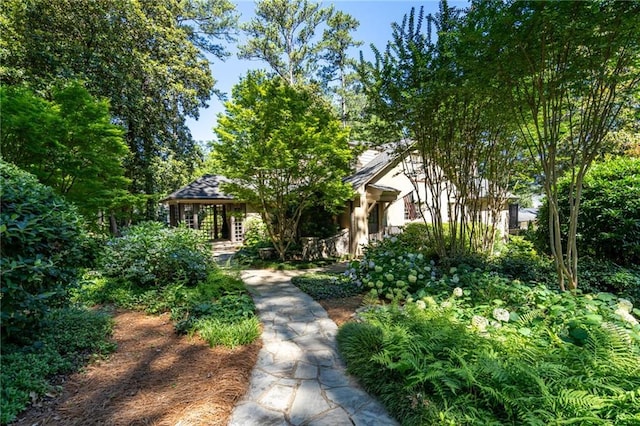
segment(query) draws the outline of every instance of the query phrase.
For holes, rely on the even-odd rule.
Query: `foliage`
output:
[[[596,163],[585,175],[582,192],[582,200],[576,238],[577,249],[581,254],[601,259],[606,259],[623,266],[640,265],[640,159],[619,157]],[[569,173],[558,181],[558,207],[563,245],[566,245],[569,217],[569,192],[571,177]],[[536,232],[538,244],[549,252],[549,223],[541,219]],[[538,213],[541,218],[548,217],[549,202],[545,199]]]
[[[0,10],[2,32],[10,37],[3,37],[0,52],[2,64],[0,79],[4,85],[27,84],[39,92],[68,81],[83,81],[92,96],[109,99],[114,120],[126,129],[125,138],[133,157],[126,163],[127,177],[131,180],[130,193],[147,195],[147,216],[151,218],[157,204],[154,199],[162,182],[151,172],[155,159],[163,159],[172,154],[190,167],[199,152],[186,124],[186,117],[196,117],[214,92],[214,83],[206,53],[210,53],[215,58],[224,58],[225,50],[222,43],[232,39],[236,18],[232,2],[225,0],[154,2],[135,0],[81,0],[35,1],[6,0]],[[132,216],[133,209],[126,212]]]
[[[115,345],[108,340],[111,334],[112,322],[106,314],[78,308],[53,309],[44,316],[43,327],[34,338],[34,343],[26,346],[2,345],[2,367],[0,381],[2,385],[0,407],[0,423],[7,424],[32,401],[51,390],[47,380],[57,374],[70,372],[85,362],[89,353],[93,356],[103,356],[115,350]]]
[[[505,112],[500,99],[489,95],[487,86],[473,71],[475,52],[467,48],[461,11],[442,1],[438,15],[424,17],[424,9],[412,9],[399,24],[394,22],[392,38],[385,50],[374,49],[375,62],[361,62],[358,69],[370,107],[370,113],[380,118],[390,129],[402,133],[394,147],[399,154],[412,153],[403,159],[403,172],[413,184],[423,210],[424,219],[432,225],[427,231],[435,243],[433,249],[442,257],[480,251],[488,254],[492,251],[500,221],[500,213],[509,195],[507,191],[514,165],[520,161],[520,149],[510,117]],[[445,232],[444,217],[451,224]]]
[[[251,72],[234,87],[232,101],[226,103],[226,113],[220,116],[215,130],[220,142],[214,146],[214,154],[220,158],[225,166],[224,174],[233,181],[224,185],[224,191],[255,206],[260,212],[270,237],[282,261],[294,240],[301,215],[307,209],[320,204],[329,212],[338,209],[351,194],[351,188],[341,180],[348,172],[351,155],[347,142],[347,135],[329,108],[310,87],[289,86],[278,78],[266,78],[263,73]]]
[[[0,219],[0,235],[3,243],[0,248],[1,292],[1,320],[2,340],[28,340],[37,328],[42,317],[51,307],[64,305],[67,301],[68,290],[75,284],[79,271],[85,260],[84,243],[86,237],[77,210],[66,202],[50,188],[40,184],[34,176],[0,160],[0,196],[1,202]]]
[[[517,236],[510,236],[509,241],[504,249],[494,260],[498,271],[510,278],[528,282],[551,284],[555,278],[554,276],[555,272],[551,261],[546,256],[542,256],[537,253],[532,242],[521,237]]]
[[[639,24],[632,16],[640,12],[640,5],[635,2],[571,2],[476,2],[469,15],[470,27],[476,32],[474,49],[488,86],[499,88],[518,123],[523,140],[543,177],[543,184],[549,207],[547,219],[551,249],[555,262],[560,288],[575,289],[578,284],[577,260],[578,256],[577,239],[584,178],[593,161],[609,149],[607,134],[619,124],[619,112],[629,103],[639,84],[638,59],[640,53]],[[557,182],[565,171],[569,171],[565,206],[560,204]],[[560,217],[560,209],[566,209],[566,239],[564,245]]]
[[[640,266],[631,266],[626,268],[607,260],[595,259],[588,256],[582,256],[579,260],[578,268],[579,278],[583,292],[610,292],[628,298],[636,304],[640,304]]]
[[[53,89],[52,100],[48,101],[21,87],[0,87],[0,100],[3,106],[3,116],[1,146],[4,159],[37,176],[41,183],[53,188],[69,201],[74,203],[87,218],[95,218],[101,210],[109,210],[114,200],[121,196],[129,182],[124,177],[123,163],[129,152],[120,127],[112,123],[107,100],[95,100],[81,84],[74,82],[62,87]]]
[[[364,288],[351,280],[345,274],[312,273],[293,277],[291,281],[298,288],[309,295],[315,300],[351,297],[362,293]]]
[[[245,222],[245,228],[243,244],[246,247],[271,246],[266,226],[263,221],[259,218],[253,217],[249,217]]]
[[[123,280],[137,286],[161,286],[173,283],[180,283],[188,285],[194,285],[205,279],[212,267],[211,252],[204,236],[198,231],[186,227],[168,228],[158,222],[148,222],[130,227],[123,236],[114,238],[108,241],[99,262],[102,270],[106,276]]]
[[[458,282],[448,278],[449,288],[441,290],[428,285],[424,286],[421,298],[400,308],[397,304],[362,313],[363,323],[347,323],[338,333],[338,345],[350,372],[356,375],[365,388],[377,396],[403,424],[542,424],[581,422],[612,424],[633,424],[638,421],[637,390],[640,385],[640,326],[631,313],[631,304],[608,293],[578,296],[541,287],[532,287],[487,273],[473,272],[460,276]]]
[[[260,336],[259,323],[255,316],[255,307],[241,279],[230,275],[218,269],[209,272],[207,277],[193,286],[187,286],[184,282],[174,281],[153,287],[137,285],[120,280],[107,278],[95,273],[87,275],[83,284],[74,296],[77,301],[90,305],[101,304],[113,304],[123,308],[141,310],[151,314],[170,313],[176,329],[180,333],[197,333],[212,346],[219,344],[232,347],[250,343]]]
[[[317,65],[320,53],[324,47],[322,41],[314,40],[317,29],[321,24],[326,22],[333,14],[333,6],[324,9],[320,3],[310,2],[306,0],[264,0],[256,3],[256,16],[249,22],[244,25],[243,29],[248,36],[245,44],[240,46],[239,58],[264,60],[278,76],[290,84],[308,81]]]

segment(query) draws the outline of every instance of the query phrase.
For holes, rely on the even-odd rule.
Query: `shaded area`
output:
[[[94,363],[83,372],[76,373],[67,379],[59,396],[32,407],[15,421],[14,425],[157,425],[194,425],[198,424],[225,425],[236,402],[246,392],[251,372],[261,346],[260,342],[232,350],[225,348],[210,348],[202,339],[176,335],[168,316],[149,316],[139,312],[122,311],[115,314],[114,340],[118,343],[118,350],[108,359]]]

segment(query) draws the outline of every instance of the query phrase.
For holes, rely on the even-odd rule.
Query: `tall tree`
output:
[[[356,61],[348,55],[348,49],[360,46],[362,42],[354,40],[350,33],[358,29],[359,21],[339,10],[327,19],[327,26],[323,34],[323,42],[324,52],[320,55],[324,63],[320,68],[319,75],[321,82],[329,93],[337,95],[341,120],[344,126],[348,125],[348,116],[347,99],[350,95],[349,86],[358,83],[354,80],[356,76],[354,72]],[[337,86],[331,85],[337,81]]]
[[[232,100],[226,103],[226,112],[219,116],[216,131],[219,143],[214,146],[214,153],[220,160],[224,174],[232,180],[224,190],[250,203],[258,208],[280,258],[284,259],[288,249],[294,241],[300,218],[304,211],[319,202],[329,211],[337,211],[351,195],[351,187],[341,181],[348,172],[351,153],[347,143],[347,135],[328,104],[311,87],[289,84],[279,77],[268,77],[258,72],[251,72],[233,88]]]
[[[333,7],[324,8],[318,3],[301,0],[261,0],[256,4],[256,17],[242,27],[248,37],[247,42],[239,48],[239,57],[245,59],[257,59],[265,61],[275,73],[291,84],[301,81],[307,81],[317,68],[319,55],[323,45],[316,33],[320,25],[326,23],[333,13]]]
[[[4,159],[35,175],[44,184],[52,188],[79,207],[80,211],[95,223],[99,213],[110,211],[124,194],[128,183],[124,176],[123,162],[129,152],[123,137],[123,129],[112,123],[107,100],[94,99],[78,82],[59,88],[54,88],[51,102],[24,88],[16,87],[0,87],[0,98],[2,106],[2,134],[0,138],[0,147]]]
[[[514,161],[516,148],[514,138],[510,137],[498,104],[488,97],[481,82],[471,76],[465,58],[473,56],[461,38],[462,14],[442,1],[438,15],[425,17],[422,7],[418,12],[414,9],[399,23],[393,24],[393,38],[383,53],[374,49],[375,63],[362,62],[359,69],[372,110],[392,130],[404,136],[398,145],[400,152],[409,151],[404,171],[416,187],[417,194],[425,194],[428,200],[418,200],[424,207],[424,219],[433,226],[427,228],[437,245],[436,250],[443,256],[455,255],[470,250],[491,251],[500,215],[507,197],[509,164]],[[437,41],[432,37],[437,31]]]
[[[511,1],[506,3],[475,2],[471,10],[471,20],[479,30],[477,41],[478,58],[487,72],[485,76],[491,86],[508,91],[512,110],[518,122],[522,137],[526,141],[529,151],[543,173],[544,190],[549,204],[549,237],[561,288],[576,289],[578,285],[576,235],[584,176],[594,160],[606,150],[606,135],[617,123],[619,113],[640,82],[639,64],[640,58],[640,2],[603,1],[545,2]],[[566,244],[562,243],[557,180],[565,172],[569,173],[569,223]]]
[[[0,69],[0,80],[4,83],[28,83],[37,90],[44,90],[62,80],[82,80],[93,95],[109,98],[115,120],[125,128],[125,137],[133,156],[127,164],[127,175],[131,180],[131,192],[148,196],[147,215],[152,215],[156,205],[154,197],[158,189],[158,183],[152,172],[154,161],[172,155],[188,162],[197,154],[196,146],[185,123],[186,117],[197,117],[198,109],[204,106],[214,91],[214,83],[205,51],[223,58],[224,50],[219,41],[231,36],[230,27],[236,24],[229,0],[195,0],[175,2],[152,2],[137,0],[36,0],[30,1],[8,0],[2,3],[0,25],[9,40],[0,45],[3,65]]]

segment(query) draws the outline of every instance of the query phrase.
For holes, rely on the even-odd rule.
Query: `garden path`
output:
[[[249,390],[245,396],[236,406],[229,422],[229,426],[266,425],[306,426],[365,425],[385,426],[398,424],[386,412],[383,406],[369,395],[346,373],[344,365],[338,354],[335,337],[337,332],[337,326],[318,303],[291,283],[291,277],[304,272],[298,271],[247,270],[243,272],[242,277],[253,296],[263,327],[263,345],[252,373]]]

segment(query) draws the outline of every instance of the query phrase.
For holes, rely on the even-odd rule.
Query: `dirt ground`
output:
[[[13,422],[12,426],[31,426],[54,425],[66,426],[93,425],[107,426],[126,425],[177,425],[181,426],[204,425],[226,425],[234,406],[247,390],[251,370],[256,361],[261,342],[231,350],[224,348],[211,348],[198,337],[177,336],[167,315],[151,316],[139,312],[119,311],[115,313],[114,339],[119,348],[106,359],[94,362],[84,370],[65,378],[57,378],[62,390],[58,395],[50,394],[37,402]],[[363,297],[327,300],[320,302],[338,326],[351,319]]]
[[[37,402],[12,424],[33,426],[52,425],[225,425],[237,400],[243,396],[247,389],[251,370],[261,346],[259,342],[232,350],[224,348],[211,348],[198,337],[177,336],[167,315],[149,316],[139,312],[122,311],[115,314],[114,338],[119,348],[105,360],[95,362],[82,371],[64,379],[61,393]]]

